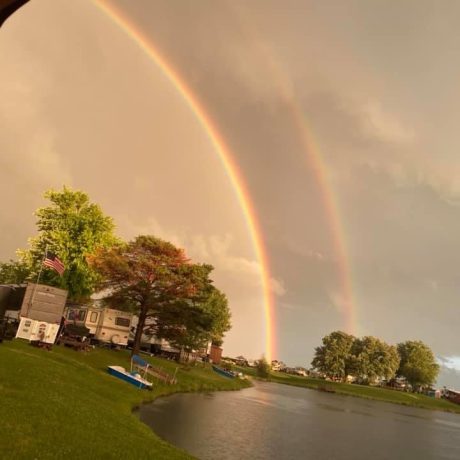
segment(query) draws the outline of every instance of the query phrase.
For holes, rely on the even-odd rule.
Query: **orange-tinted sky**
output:
[[[277,357],[294,364],[309,364],[314,347],[328,331],[344,327],[344,296],[338,275],[339,255],[333,237],[338,231],[345,245],[355,301],[358,333],[376,335],[392,343],[415,337],[426,341],[439,356],[460,356],[457,342],[459,283],[460,191],[457,128],[460,104],[457,20],[460,6],[422,1],[390,3],[326,1],[200,2],[140,1],[112,1],[163,53],[202,102],[228,144],[246,180],[258,214],[271,262],[276,300]],[[0,153],[0,190],[5,197],[0,223],[0,258],[12,257],[34,231],[32,211],[42,203],[41,191],[65,183],[87,191],[115,220],[120,234],[127,238],[147,231],[183,244],[193,259],[215,264],[215,283],[228,294],[235,324],[225,343],[227,353],[257,357],[264,350],[264,315],[259,266],[233,187],[199,122],[164,75],[126,35],[89,2],[32,1],[6,22],[0,33]],[[292,103],[299,109],[327,172],[329,192],[337,205],[340,228],[332,228],[311,159],[292,114]]]

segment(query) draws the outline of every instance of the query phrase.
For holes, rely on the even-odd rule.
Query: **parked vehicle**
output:
[[[91,341],[96,343],[100,342],[116,346],[127,347],[133,314],[109,308],[89,307],[68,307],[66,310],[66,318],[67,322],[79,325],[83,325],[89,329]]]
[[[306,377],[307,375],[307,373],[305,369],[300,367],[296,367],[294,371],[296,375]]]
[[[43,344],[50,348],[55,342],[59,332],[65,304],[67,299],[67,291],[65,290],[41,284],[28,283],[25,289],[22,300],[19,316],[20,319],[18,328],[16,333],[16,337],[28,340],[39,345]]]

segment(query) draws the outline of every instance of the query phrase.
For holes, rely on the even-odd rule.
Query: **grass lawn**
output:
[[[333,391],[338,394],[353,396],[422,408],[460,413],[460,405],[455,404],[443,399],[436,399],[420,394],[416,394],[377,387],[325,381],[321,379],[315,379],[297,376],[279,372],[272,371],[270,375],[270,381],[278,383],[314,389],[323,388]],[[237,369],[246,374],[255,376],[256,372],[254,368],[240,367]]]
[[[105,368],[109,365],[119,365],[129,368],[129,352],[97,349],[84,353],[60,346],[54,346],[52,351],[37,349],[20,340],[0,343],[0,458],[5,459],[162,459],[184,459],[192,457],[161,440],[145,425],[138,420],[132,409],[144,402],[152,400],[159,396],[181,391],[236,390],[250,385],[248,381],[232,380],[219,376],[208,367],[180,368],[177,375],[178,384],[171,386],[156,384],[153,391],[141,390],[108,374]],[[145,358],[151,362],[173,372],[177,363],[153,358]]]

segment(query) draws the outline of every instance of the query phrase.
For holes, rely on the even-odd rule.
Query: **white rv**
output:
[[[67,297],[67,291],[50,286],[40,284],[28,283],[24,295],[19,316],[20,323],[15,337],[49,344],[54,343],[58,333]]]
[[[66,313],[66,319],[67,323],[71,323],[79,325],[83,325],[89,329],[91,338],[95,341],[106,343],[118,346],[127,346],[132,318],[133,314],[109,308],[87,307],[68,307]]]
[[[154,318],[149,317],[146,319],[141,339],[140,347],[144,350],[156,354],[162,354],[170,355],[179,354],[181,351],[171,346],[167,340],[159,338],[155,335],[155,326],[156,322]],[[132,316],[131,329],[129,337],[129,342],[131,346],[134,342],[135,336],[139,318],[135,315]]]

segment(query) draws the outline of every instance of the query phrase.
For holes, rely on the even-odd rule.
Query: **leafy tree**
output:
[[[351,349],[349,364],[350,373],[363,381],[372,383],[378,378],[382,378],[391,379],[395,374],[399,365],[399,356],[396,347],[388,344],[372,336],[367,336],[355,340]]]
[[[115,227],[111,217],[105,216],[98,205],[90,202],[89,196],[83,192],[64,187],[62,191],[48,190],[44,196],[51,202],[48,206],[38,209],[35,214],[37,218],[38,236],[30,239],[30,249],[21,252],[21,263],[27,265],[36,276],[39,270],[46,250],[55,253],[64,264],[66,269],[62,278],[52,270],[44,270],[40,281],[69,290],[69,299],[76,300],[88,298],[94,291],[99,275],[87,264],[87,256],[95,252],[96,248],[113,246],[117,241],[113,232]]]
[[[211,266],[190,265],[196,271],[201,271],[204,278],[196,292],[188,298],[182,298],[167,303],[155,313],[157,336],[167,340],[175,347],[188,351],[205,347],[210,342],[221,342],[225,332],[230,329],[230,313],[226,296],[212,285],[208,277]]]
[[[21,284],[30,278],[31,274],[31,270],[28,264],[22,261],[15,261],[11,260],[8,262],[0,262],[0,284]]]
[[[131,242],[109,248],[102,248],[89,258],[90,266],[100,274],[101,278],[99,285],[100,289],[106,289],[111,293],[105,298],[119,307],[133,311],[138,315],[139,319],[134,341],[133,354],[139,352],[141,338],[147,316],[156,317],[164,312],[178,312],[182,315],[183,327],[194,321],[193,314],[198,307],[195,301],[208,281],[207,276],[213,267],[202,265],[193,265],[186,257],[183,250],[176,247],[172,244],[153,236],[138,236]],[[188,309],[179,309],[186,304]]]
[[[312,361],[312,367],[325,374],[329,377],[336,378],[345,379],[349,372],[348,366],[349,364],[350,351],[355,339],[353,336],[341,331],[336,331],[322,338],[323,345],[319,347],[315,348],[315,355]]]
[[[263,378],[268,378],[270,375],[270,365],[267,361],[263,355],[262,358],[257,362],[256,371],[257,376]]]
[[[435,357],[431,349],[427,345],[420,341],[407,341],[397,345],[397,349],[400,356],[400,364],[397,373],[398,376],[403,377],[411,384],[414,389],[426,385],[430,385],[434,383],[439,372],[439,365],[435,362]]]

